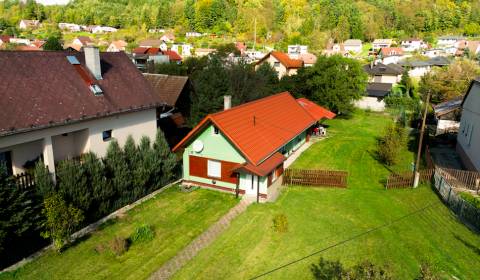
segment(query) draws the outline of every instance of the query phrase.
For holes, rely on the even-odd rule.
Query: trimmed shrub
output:
[[[44,238],[51,238],[52,241],[57,250],[59,251],[70,241],[70,237],[74,232],[77,227],[83,220],[83,216],[82,211],[66,203],[60,194],[55,193],[44,199],[44,208],[42,212],[46,216],[46,221],[44,225],[47,231],[41,233]]]
[[[379,140],[377,144],[377,154],[381,162],[387,165],[394,165],[398,161],[398,157],[401,149],[407,142],[406,131],[404,127],[397,123],[388,126],[385,131],[383,136]]]
[[[135,229],[134,233],[131,235],[130,239],[133,244],[141,243],[143,242],[147,242],[153,240],[155,236],[155,234],[154,230],[152,226],[147,224],[143,224]]]
[[[286,215],[282,214],[277,214],[273,219],[273,225],[274,231],[278,232],[283,233],[288,231],[288,219]]]

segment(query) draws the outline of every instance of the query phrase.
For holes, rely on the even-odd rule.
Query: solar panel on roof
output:
[[[78,60],[75,56],[67,56],[67,60],[73,65],[78,65],[81,63]]]

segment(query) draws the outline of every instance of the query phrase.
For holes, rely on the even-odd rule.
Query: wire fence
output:
[[[480,209],[474,206],[465,200],[456,193],[455,188],[448,179],[444,177],[445,173],[440,169],[436,169],[434,176],[434,186],[437,191],[442,199],[445,203],[461,220],[474,227],[475,229],[480,230]]]

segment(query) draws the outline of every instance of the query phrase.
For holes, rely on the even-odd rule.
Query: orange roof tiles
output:
[[[283,65],[288,69],[293,68],[299,68],[303,67],[303,61],[299,59],[291,59],[288,55],[288,54],[278,51],[272,51],[259,61],[258,60],[257,64],[260,64],[271,55],[274,57]]]
[[[176,151],[190,142],[197,133],[202,131],[208,124],[213,123],[230,141],[244,156],[251,164],[258,165],[275,153],[282,147],[316,122],[316,121],[288,92],[284,92],[234,107],[228,110],[209,115],[202,120],[184,139],[172,149]]]
[[[324,118],[331,119],[333,119],[336,115],[336,114],[324,108],[309,100],[305,98],[300,98],[296,100],[314,119],[318,121]]]
[[[254,165],[250,163],[239,164],[234,170],[234,171],[238,171],[243,170],[256,175],[260,176],[264,176],[268,175],[271,171],[285,161],[285,156],[278,152],[274,154],[266,160],[257,166]]]

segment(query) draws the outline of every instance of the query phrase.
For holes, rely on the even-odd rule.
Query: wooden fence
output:
[[[408,188],[413,186],[414,178],[414,171],[409,171],[411,172],[395,173],[390,174],[385,185],[386,189],[399,188]],[[426,169],[424,170],[419,170],[420,176],[419,182],[431,182],[433,174],[435,169]]]
[[[282,185],[294,185],[315,186],[319,186],[340,187],[344,188],[347,187],[347,182],[348,172],[344,171],[324,170],[314,170],[292,169],[286,169],[283,174],[283,178]]]
[[[35,186],[35,180],[34,175],[33,175],[29,173],[21,173],[19,174],[13,176],[13,177],[18,187],[22,189],[33,187]]]

